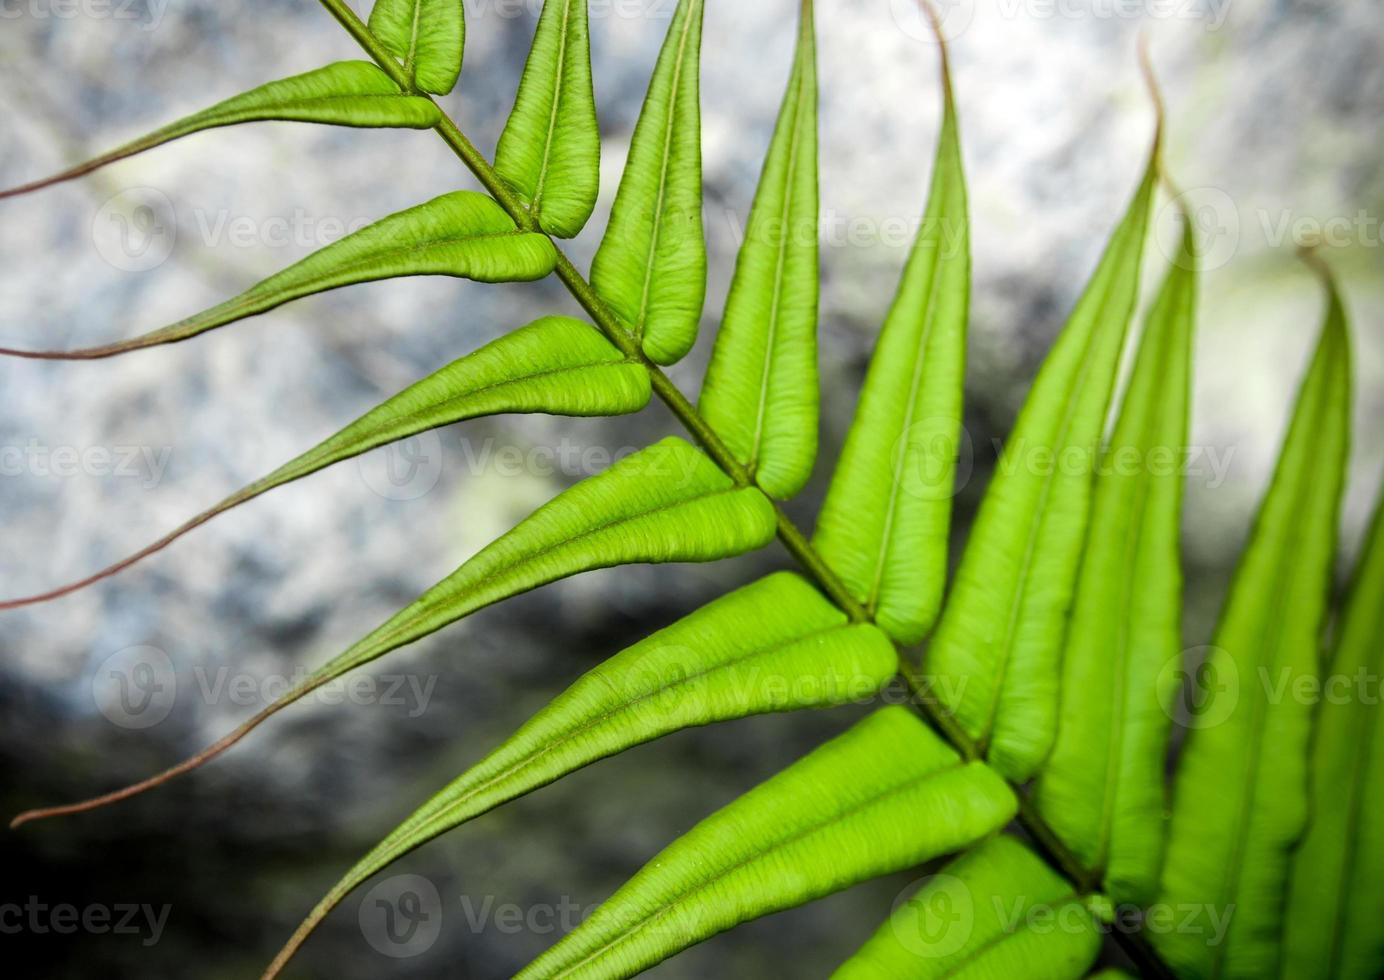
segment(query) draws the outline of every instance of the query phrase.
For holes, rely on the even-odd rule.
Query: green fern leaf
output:
[[[1194,328],[1196,281],[1191,221],[1184,220],[1183,257],[1169,271],[1150,313],[1124,404],[1097,481],[1089,535],[1066,641],[1058,738],[1038,784],[1038,810],[1083,864],[1116,900],[1146,905],[1155,898],[1162,859],[1165,803],[1163,785],[1171,721],[1167,708],[1175,699],[1175,675],[1163,668],[1181,651],[1181,580],[1179,549],[1183,450],[1188,439],[1192,337]]]
[[[1035,380],[981,507],[951,593],[926,657],[931,692],[1004,775],[1017,782],[1030,778],[1050,750],[1056,732],[1058,660],[1086,530],[1094,464],[1116,377],[1123,342],[1138,291],[1139,269],[1155,178],[1157,151],[1156,145],[1143,179],[1096,272]]]
[[[1071,885],[1016,839],[1002,835],[984,843],[951,862],[899,906],[865,945],[833,974],[834,980],[1008,980],[1017,976],[1036,980],[1080,980],[1096,959],[1102,942],[1096,923]]]
[[[1307,835],[1294,853],[1284,943],[1283,977],[1373,980],[1384,966],[1384,848],[1384,736],[1378,685],[1384,669],[1384,499],[1382,495],[1359,563],[1339,634],[1339,642],[1325,681],[1312,753],[1310,810],[1312,815]]]
[[[643,346],[643,350],[656,364],[672,364],[684,357],[695,341],[704,300],[706,280],[706,249],[702,224],[702,186],[699,89],[699,70],[703,0],[681,0],[671,23],[631,143],[629,155],[607,230],[592,265],[591,284]]]
[[[593,212],[599,189],[600,138],[593,91],[589,45],[587,0],[545,0],[512,113],[499,140],[494,168],[521,195],[543,230],[562,239],[577,235]]]
[[[0,198],[13,196],[81,177],[105,166],[197,132],[249,122],[277,120],[320,123],[363,128],[399,128],[428,129],[440,120],[439,109],[428,99],[405,94],[377,65],[360,61],[345,61],[263,85],[198,112],[102,155],[50,177],[1,192]]]
[[[369,29],[403,66],[405,72],[418,90],[445,96],[453,89],[461,71],[465,38],[465,28],[463,0],[376,0],[369,17]]]
[[[1280,460],[1231,590],[1200,685],[1202,690],[1176,776],[1168,849],[1160,902],[1193,903],[1233,915],[1223,942],[1209,943],[1206,935],[1176,930],[1153,936],[1166,960],[1183,976],[1217,978],[1263,977],[1277,975],[1290,852],[1304,831],[1308,813],[1308,754],[1314,707],[1295,698],[1294,685],[1318,679],[1321,635],[1331,577],[1336,528],[1347,453],[1350,410],[1350,356],[1345,315],[1333,285],[1329,284],[1329,310],[1315,356],[1302,387]]]
[[[818,246],[817,90],[812,0],[803,0],[795,59],[737,263],[723,321],[699,403],[706,418],[769,496],[785,499],[795,495],[809,479],[816,456],[818,436],[818,374],[816,332],[819,283]]]
[[[965,763],[911,712],[898,706],[879,710],[846,732],[706,819],[658,855],[575,930],[519,974],[520,978],[592,977],[619,978],[632,976],[685,948],[744,921],[804,903],[866,879],[906,868],[964,847],[1002,827],[1014,814],[1018,803],[1009,787],[983,763]]]
[[[901,644],[918,643],[932,626],[940,608],[947,568],[950,513],[963,407],[966,332],[970,285],[970,258],[966,192],[947,60],[943,47],[943,120],[927,212],[875,353],[857,411],[821,515],[813,543],[875,620]]]
[[[768,712],[827,706],[869,697],[897,672],[897,656],[888,638],[872,625],[847,623],[846,617],[800,576],[780,572],[723,597],[621,653],[586,674],[497,749],[416,812],[345,876],[305,921],[269,972],[281,967],[321,919],[359,884],[412,849],[502,804],[548,784],[588,764],[683,728]]]
[[[11,826],[44,817],[88,810],[150,790],[219,756],[268,718],[332,680],[495,603],[580,572],[626,564],[712,561],[756,550],[772,541],[777,531],[776,509],[758,489],[738,487],[708,456],[679,438],[670,437],[567,489],[486,548],[369,635],[298,683],[280,698],[203,752],[145,781],[89,801],[20,814]]]
[[[29,351],[0,348],[0,354],[49,359],[96,359],[183,340],[202,333],[271,310],[296,299],[353,284],[404,276],[447,275],[483,282],[527,281],[543,278],[553,270],[557,256],[551,241],[542,234],[522,232],[496,202],[481,193],[457,191],[385,218],[326,247],[224,303],[166,327],[129,340],[76,351]]]
[[[217,516],[271,490],[372,449],[427,430],[472,418],[505,413],[543,413],[573,416],[610,416],[640,411],[652,397],[649,376],[645,366],[630,362],[589,324],[567,317],[547,317],[502,337],[447,366],[397,394],[324,442],[197,516],[134,555],[80,581],[46,593],[0,603],[0,610],[57,598],[122,571]]]

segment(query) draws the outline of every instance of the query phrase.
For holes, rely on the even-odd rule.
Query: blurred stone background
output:
[[[1321,316],[1319,289],[1293,257],[1294,235],[1325,233],[1355,319],[1357,434],[1341,564],[1355,552],[1384,461],[1383,175],[1377,143],[1384,103],[1384,13],[1377,4],[1297,0],[951,0],[943,5],[951,34],[972,206],[975,273],[967,422],[974,463],[959,497],[959,543],[1028,384],[1136,182],[1153,123],[1133,54],[1145,30],[1171,106],[1170,164],[1193,201],[1208,257],[1199,333],[1194,444],[1204,452],[1186,498],[1187,645],[1206,643]],[[280,679],[338,652],[608,454],[678,430],[660,405],[612,422],[516,417],[469,424],[323,473],[226,516],[116,579],[57,603],[0,617],[0,802],[5,813],[111,789],[184,758],[253,712]],[[594,662],[786,559],[774,548],[730,563],[594,573],[509,602],[379,663],[342,704],[299,704],[208,769],[120,808],[0,835],[0,902],[168,908],[162,924],[114,934],[4,933],[0,950],[36,955],[32,976],[255,976],[302,915],[353,859]],[[349,288],[177,345],[92,364],[0,360],[0,594],[29,594],[103,567],[316,442],[404,385],[515,325],[575,306],[554,282],[505,287],[419,279]],[[0,344],[74,346],[133,335],[212,304],[365,222],[473,181],[431,133],[340,130],[283,123],[202,134],[73,183],[0,206]],[[676,834],[843,727],[859,709],[754,720],[675,736],[594,767],[446,837],[397,865],[437,890],[442,930],[434,941],[391,949],[354,899],[306,946],[298,976],[498,977],[514,972]],[[259,83],[360,53],[318,4],[300,0],[9,0],[0,4],[0,187],[38,177]],[[908,0],[819,0],[822,166],[824,448],[814,484],[791,509],[810,526],[925,196],[938,118],[937,54]],[[692,395],[700,379],[788,67],[796,3],[711,1],[703,40],[705,171],[711,278],[702,342],[672,375]],[[652,971],[657,977],[821,976],[865,938],[916,874],[895,876],[719,937]],[[604,145],[601,209],[608,209],[672,0],[593,0],[593,48]],[[469,37],[461,86],[442,102],[482,149],[494,148],[531,38],[539,0],[467,0]],[[114,683],[158,679],[148,712],[121,715]],[[586,267],[604,224],[600,213],[570,251]],[[1153,286],[1166,259],[1152,248],[1147,279]],[[1175,230],[1160,209],[1161,242]]]

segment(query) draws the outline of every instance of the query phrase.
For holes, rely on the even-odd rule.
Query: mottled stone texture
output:
[[[1152,123],[1133,58],[1138,30],[1147,28],[1171,107],[1170,166],[1196,202],[1217,250],[1205,285],[1194,440],[1230,470],[1193,478],[1188,492],[1188,644],[1204,640],[1273,454],[1320,310],[1313,281],[1292,259],[1292,219],[1336,220],[1339,265],[1356,319],[1361,422],[1384,410],[1384,263],[1379,243],[1384,191],[1377,139],[1384,94],[1384,18],[1375,4],[1230,0],[1145,5],[1160,17],[1115,15],[1139,4],[988,0],[947,3],[974,220],[975,270],[968,426],[973,462],[958,513],[969,517],[1029,380],[1134,185]],[[411,480],[392,485],[383,457],[343,465],[223,518],[116,580],[50,606],[0,616],[0,800],[5,811],[82,796],[155,771],[212,739],[258,706],[262,683],[334,654],[608,453],[675,431],[665,410],[613,422],[512,418],[448,429],[395,464]],[[342,868],[596,659],[786,559],[775,550],[719,566],[601,573],[538,591],[380,663],[376,675],[408,682],[387,704],[300,705],[204,773],[119,809],[25,830],[0,842],[4,901],[171,905],[157,944],[150,935],[6,935],[5,950],[31,945],[42,976],[250,976]],[[300,451],[408,382],[515,324],[575,306],[553,283],[497,288],[437,279],[354,287],[174,346],[89,365],[0,360],[0,594],[29,593],[103,566]],[[15,346],[72,346],[135,334],[215,302],[365,221],[473,181],[433,135],[263,125],[193,137],[74,184],[0,204],[0,341]],[[851,711],[752,721],[674,737],[578,775],[426,848],[398,867],[431,880],[443,904],[441,937],[423,955],[391,961],[370,948],[351,901],[304,951],[304,976],[498,977],[512,972],[678,832],[843,726]],[[209,0],[104,5],[27,0],[6,7],[0,37],[0,186],[31,179],[257,83],[359,53],[313,2]],[[829,461],[845,432],[870,346],[924,200],[937,119],[936,48],[918,35],[910,0],[821,1],[824,456]],[[787,70],[795,3],[708,3],[704,79],[707,216],[712,272],[702,342],[672,374],[691,393],[699,380]],[[654,971],[660,977],[820,976],[868,934],[909,879],[904,875],[722,936]],[[592,20],[605,163],[598,217],[570,250],[583,267],[593,253],[672,0],[596,0]],[[493,149],[530,37],[538,0],[468,0],[468,51],[460,88],[442,102],[485,151]],[[111,692],[111,670],[142,654],[178,692],[161,723],[137,731],[112,724],[92,691]],[[1384,451],[1377,425],[1360,431],[1345,539],[1353,551]],[[824,464],[794,512],[809,522],[826,477]],[[137,196],[122,248],[117,212]]]

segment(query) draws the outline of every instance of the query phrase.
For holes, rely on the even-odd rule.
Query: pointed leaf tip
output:
[[[556,249],[545,235],[521,231],[498,203],[484,194],[459,190],[387,217],[328,246],[226,302],[174,324],[130,340],[74,351],[30,351],[2,348],[0,355],[59,360],[99,359],[182,340],[272,310],[291,301],[349,285],[405,276],[444,275],[488,283],[537,280],[551,273],[556,263]]]
[[[321,444],[198,515],[141,551],[85,579],[42,594],[0,602],[0,611],[58,598],[121,572],[217,516],[274,489],[375,448],[435,428],[478,417],[507,413],[541,413],[575,416],[610,416],[640,411],[651,398],[650,378],[644,366],[628,360],[592,326],[575,318],[546,317],[517,330],[448,365],[391,398]]]
[[[47,178],[0,192],[0,199],[24,194],[89,174],[105,166],[198,132],[257,121],[297,121],[366,128],[430,128],[440,121],[440,111],[427,99],[406,94],[376,65],[361,61],[345,61],[263,85],[178,121],[102,155]]]
[[[895,639],[907,645],[921,641],[933,624],[941,605],[947,569],[950,521],[958,457],[961,447],[967,325],[970,293],[970,246],[966,188],[954,108],[949,95],[943,97],[943,116],[926,213],[875,351],[857,409],[813,541],[856,598]]]
[[[818,447],[818,386],[817,321],[819,292],[817,90],[814,27],[810,7],[804,7],[792,70],[750,215],[723,318],[699,402],[704,415],[767,494],[783,500],[798,494],[811,475]]]

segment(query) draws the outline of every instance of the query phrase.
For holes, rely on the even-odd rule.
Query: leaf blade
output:
[[[0,200],[80,177],[103,167],[192,134],[216,128],[261,121],[311,122],[362,128],[432,128],[440,119],[440,112],[430,100],[405,94],[377,65],[361,61],[344,61],[266,84],[226,100],[52,176],[0,192]]]
[[[695,341],[706,289],[706,248],[702,224],[702,190],[699,71],[703,0],[681,0],[669,27],[630,146],[630,151],[605,236],[593,260],[591,282],[596,291],[640,342],[644,351],[656,364],[669,365],[684,357]]]
[[[1277,972],[1289,853],[1304,831],[1307,817],[1307,760],[1313,710],[1289,696],[1271,704],[1271,686],[1317,676],[1321,633],[1329,584],[1349,428],[1350,358],[1345,313],[1328,278],[1328,311],[1318,346],[1304,380],[1272,484],[1266,494],[1218,626],[1201,699],[1176,773],[1167,857],[1162,876],[1160,901],[1194,901],[1218,910],[1235,909],[1223,941],[1213,945],[1198,936],[1174,932],[1153,936],[1160,952],[1175,969],[1200,977],[1270,976]]]
[[[587,0],[545,0],[513,110],[499,139],[494,168],[520,194],[543,230],[562,239],[577,235],[593,212],[599,188],[600,141],[591,73]]]
[[[985,842],[951,862],[900,905],[863,946],[832,975],[834,980],[939,980],[943,978],[994,980],[1018,976],[1060,980],[1080,980],[1096,960],[1102,941],[1095,922],[1073,887],[1022,844],[1003,834]]]
[[[700,398],[700,410],[765,492],[781,500],[794,496],[809,479],[816,457],[818,438],[818,374],[816,333],[819,285],[816,58],[813,3],[803,0],[794,62],[738,259],[725,311]]]
[[[966,334],[970,283],[969,228],[966,191],[948,64],[942,47],[943,117],[927,210],[893,304],[881,332],[857,410],[819,520],[813,543],[855,596],[890,635],[905,645],[920,642],[937,618],[946,577],[950,515],[963,409]]]
[[[927,653],[925,667],[940,702],[1001,772],[1015,782],[1028,779],[1047,755],[1056,734],[1058,662],[1064,618],[1073,592],[1088,515],[1091,470],[1114,385],[1120,353],[1137,294],[1140,260],[1156,172],[1157,142],[1143,178],[1096,271],[1035,380],[982,505],[960,565],[951,594]],[[1087,465],[1056,467],[1055,461],[1074,451]],[[1054,462],[1046,466],[1030,465],[1039,452]]]
[[[1088,543],[1080,574],[1064,653],[1060,720],[1056,743],[1038,782],[1036,801],[1042,816],[1115,900],[1146,905],[1155,899],[1163,851],[1166,755],[1171,732],[1172,674],[1164,669],[1181,651],[1180,520],[1183,484],[1180,466],[1159,464],[1160,453],[1177,460],[1188,441],[1192,343],[1196,298],[1196,267],[1191,223],[1184,218],[1181,256],[1170,268],[1151,311],[1122,408],[1096,484]]]
[[[115,574],[162,549],[217,516],[277,488],[375,448],[435,428],[478,417],[509,413],[544,413],[578,417],[627,414],[641,410],[651,398],[650,377],[643,366],[628,360],[589,324],[567,317],[546,317],[503,336],[403,390],[312,449],[204,511],[139,552],[87,578],[43,594],[0,602],[0,611],[60,597]]]
[[[532,718],[520,730],[413,814],[344,877],[314,910],[276,960],[269,974],[282,967],[319,921],[353,889],[410,850],[502,804],[552,782],[581,767],[682,728],[768,712],[827,706],[870,696],[896,673],[896,652],[886,636],[872,625],[847,623],[845,616],[803,579],[790,573],[777,573],[719,599],[611,658],[586,674]]]
[[[228,301],[163,328],[124,341],[73,351],[32,351],[0,348],[0,354],[41,359],[98,359],[188,339],[201,333],[270,311],[294,300],[350,285],[404,276],[445,275],[481,282],[529,281],[543,278],[553,270],[557,253],[547,236],[521,231],[497,203],[479,192],[456,191],[387,217],[318,251]]]
[[[419,90],[437,95],[448,95],[455,85],[462,67],[465,38],[464,6],[462,0],[376,0],[368,20],[369,29],[402,64],[405,71]]]
[[[1372,697],[1364,687],[1363,679],[1384,675],[1384,531],[1384,499],[1381,495],[1357,568],[1325,686],[1312,750],[1310,822],[1307,833],[1293,854],[1284,941],[1283,976],[1361,978],[1374,977],[1384,959],[1384,904],[1377,884],[1384,875],[1384,829],[1376,815],[1384,808],[1384,726],[1377,694]],[[1338,694],[1341,680],[1356,685],[1344,698]]]
[[[1017,803],[1010,788],[984,765],[964,762],[906,709],[896,706],[882,709],[706,819],[659,854],[576,929],[517,975],[521,977],[628,977],[701,940],[751,918],[803,903],[865,879],[898,870],[967,845],[999,828],[1013,816]],[[908,818],[934,815],[923,834]],[[861,785],[864,773],[879,777],[868,785]],[[889,767],[878,766],[881,757],[893,761]]]

